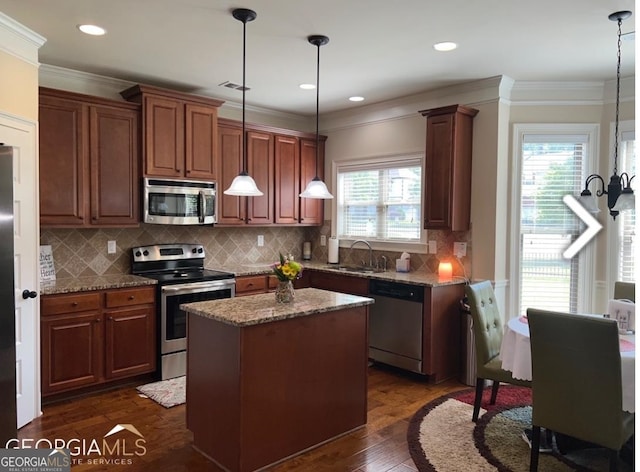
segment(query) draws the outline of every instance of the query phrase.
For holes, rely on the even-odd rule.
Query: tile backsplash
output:
[[[330,221],[326,221],[322,227],[241,227],[237,228],[201,226],[175,226],[142,224],[137,228],[65,229],[41,228],[40,245],[52,245],[53,255],[57,278],[61,278],[131,273],[131,248],[143,245],[175,243],[199,243],[204,245],[206,255],[205,266],[214,269],[218,266],[238,266],[260,262],[276,262],[279,252],[290,253],[298,260],[302,260],[302,246],[304,241],[311,241],[313,262],[327,262],[327,246],[320,246],[321,234],[329,238],[331,231]],[[411,254],[411,270],[436,273],[440,260],[452,260],[453,241],[467,241],[467,256],[461,259],[464,267],[454,262],[453,269],[455,275],[470,275],[471,233],[428,230],[428,239],[437,241],[438,254]],[[350,250],[346,248],[339,248],[339,261],[344,264],[355,264],[368,259],[368,251],[358,246]],[[400,252],[374,250],[373,255],[377,260],[384,254],[388,260],[388,270],[395,270],[395,260],[400,257]],[[116,241],[116,252],[112,255],[107,253],[107,241]],[[264,237],[264,246],[259,247],[257,243],[259,234]]]

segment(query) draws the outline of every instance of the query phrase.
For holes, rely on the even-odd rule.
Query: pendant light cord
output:
[[[618,24],[617,58],[617,67],[616,76],[617,80],[616,85],[616,101],[615,122],[614,145],[614,175],[617,175],[618,151],[618,144],[619,122],[619,112],[620,80],[621,58],[621,30],[622,18],[618,18],[617,22]]]
[[[320,57],[320,49],[321,45],[319,42],[317,45],[317,58],[316,81],[316,178],[319,178],[319,148],[320,144],[319,135],[319,95]]]
[[[243,22],[243,70],[242,103],[242,132],[243,154],[243,166],[242,173],[248,173],[247,150],[247,139],[245,131],[245,104],[246,82],[246,19],[241,22]]]

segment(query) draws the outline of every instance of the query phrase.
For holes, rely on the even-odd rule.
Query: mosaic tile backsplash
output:
[[[143,245],[175,243],[199,243],[204,245],[206,255],[205,266],[214,269],[218,266],[233,266],[277,261],[279,252],[290,253],[298,260],[302,259],[303,241],[311,241],[313,262],[327,262],[327,246],[320,246],[320,235],[330,236],[331,228],[330,222],[326,221],[322,227],[244,227],[238,228],[198,226],[177,226],[141,224],[140,228],[66,229],[41,228],[40,245],[52,245],[53,255],[57,278],[120,274],[128,274],[131,270],[131,248]],[[431,230],[428,234],[428,239],[437,241],[438,254],[411,254],[411,269],[436,273],[440,259],[452,260],[451,255],[454,240],[468,243],[467,256],[462,259],[464,269],[454,262],[454,275],[470,275],[470,233],[455,233]],[[356,264],[368,258],[368,250],[357,247],[352,249],[340,248],[339,255],[341,264]],[[383,251],[372,251],[375,258],[385,255],[389,261],[389,270],[395,270],[395,261],[401,252]],[[107,254],[107,243],[110,239],[116,241],[116,253]],[[257,247],[258,235],[264,235],[264,246]]]

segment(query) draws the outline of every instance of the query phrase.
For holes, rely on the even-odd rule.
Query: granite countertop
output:
[[[122,288],[157,284],[157,280],[128,274],[117,274],[115,275],[108,275],[87,277],[67,278],[62,278],[49,282],[42,282],[40,286],[40,295],[48,295],[99,290]]]
[[[296,289],[294,302],[285,304],[276,303],[274,293],[269,293],[183,304],[179,307],[189,313],[213,319],[228,324],[241,327],[310,315],[369,305],[373,303],[373,299],[365,297],[340,293],[312,288]]]
[[[304,268],[327,272],[360,277],[370,279],[376,279],[392,281],[423,286],[435,287],[439,286],[465,284],[467,280],[463,277],[455,276],[449,281],[441,281],[437,274],[431,273],[424,271],[413,271],[405,273],[397,272],[390,270],[383,272],[363,272],[340,269],[340,264],[332,264],[310,261],[300,261]],[[258,275],[264,275],[272,273],[272,263],[266,262],[237,266],[212,266],[211,269],[221,270],[233,273],[237,276]]]

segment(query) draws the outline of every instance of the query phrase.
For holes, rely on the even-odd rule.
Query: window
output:
[[[635,282],[635,210],[628,210],[620,213],[616,218],[614,229],[614,241],[611,246],[610,260],[615,261],[616,267],[613,267],[610,279],[628,282]],[[635,175],[636,171],[634,122],[625,121],[619,124],[621,129],[618,158],[619,166],[618,173],[626,172],[631,176]],[[637,187],[636,178],[632,183]]]
[[[517,201],[519,244],[516,256],[518,263],[514,279],[518,281],[518,292],[515,297],[519,304],[516,308],[523,315],[528,307],[568,312],[582,311],[592,303],[586,299],[590,294],[585,291],[585,280],[592,276],[592,258],[593,244],[589,245],[571,260],[564,259],[562,253],[584,230],[584,225],[562,200],[564,194],[579,195],[590,166],[596,133],[577,133],[578,129],[557,125],[519,125],[516,129],[518,141],[518,192]]]
[[[422,157],[412,157],[392,157],[345,163],[336,163],[337,196],[335,233],[339,239],[364,239],[381,242],[422,242],[422,225],[421,208],[422,186]]]

